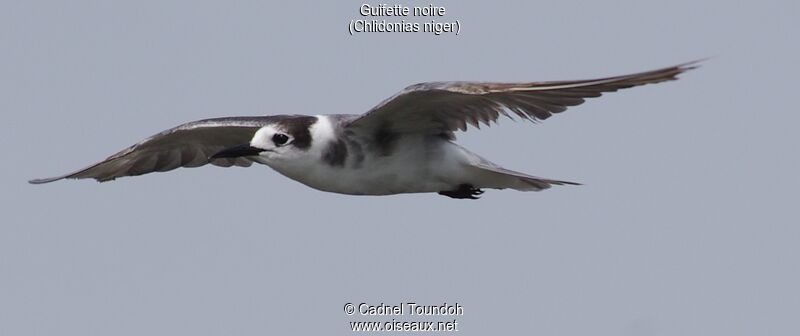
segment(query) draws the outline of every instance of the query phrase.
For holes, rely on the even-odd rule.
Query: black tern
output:
[[[501,116],[539,121],[606,92],[678,79],[677,75],[697,67],[697,61],[666,68],[627,75],[588,80],[514,83],[468,82],[428,82],[410,86],[382,102],[362,115],[284,115],[216,118],[194,121],[163,131],[86,168],[58,177],[30,180],[34,184],[47,183],[67,178],[74,179],[92,178],[103,183],[121,177],[168,171],[181,167],[197,167],[209,164],[225,167],[236,166],[249,166],[254,162],[266,165],[292,179],[317,190],[352,195],[383,195],[432,192],[457,199],[477,199],[485,188],[539,191],[554,185],[575,185],[579,183],[537,177],[503,168],[456,144],[454,132],[467,130],[467,126],[489,125]]]

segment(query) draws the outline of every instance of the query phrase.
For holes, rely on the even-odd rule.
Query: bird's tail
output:
[[[580,183],[543,178],[507,169],[500,166],[460,146],[456,145],[464,156],[470,178],[470,184],[476,188],[511,189],[522,191],[539,191],[550,188],[553,185],[580,185]]]
[[[480,180],[474,186],[481,188],[507,189],[508,188],[521,191],[539,191],[550,188],[553,185],[580,185],[580,183],[558,180],[549,179],[533,176],[523,173],[510,170],[502,167],[484,163],[471,166],[476,170]]]

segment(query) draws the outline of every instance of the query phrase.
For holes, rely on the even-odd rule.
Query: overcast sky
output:
[[[0,6],[0,136],[4,163],[0,168],[0,335],[350,335],[349,321],[388,321],[393,317],[346,316],[345,303],[461,304],[458,335],[798,335],[800,304],[800,222],[797,215],[800,162],[797,106],[799,6],[797,1],[630,1],[436,2],[447,9],[440,22],[460,21],[461,33],[348,33],[348,23],[361,18],[357,1],[237,2],[179,1],[5,1]],[[265,167],[184,169],[103,183],[81,180],[33,186],[26,180],[69,172],[101,159],[152,134],[184,122],[211,117],[241,115],[361,113],[411,83],[446,80],[515,81],[581,79],[647,70],[712,56],[678,81],[610,93],[538,124],[503,121],[491,128],[458,133],[458,143],[508,168],[540,176],[584,183],[535,193],[488,190],[480,201],[454,200],[431,193],[365,198],[320,192],[290,180]],[[425,23],[430,18],[390,18]]]

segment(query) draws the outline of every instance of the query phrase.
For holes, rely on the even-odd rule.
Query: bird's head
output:
[[[312,143],[311,127],[316,121],[317,117],[301,116],[290,116],[275,121],[258,129],[249,142],[233,146],[216,153],[210,158],[230,158],[246,156],[259,156],[269,162],[281,160],[291,160],[305,155]]]

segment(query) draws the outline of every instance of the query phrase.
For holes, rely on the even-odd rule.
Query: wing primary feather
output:
[[[599,97],[604,93],[641,85],[658,83],[677,79],[678,74],[699,67],[700,60],[660,69],[620,76],[587,80],[544,82],[511,83],[463,82],[433,82],[416,84],[385,100],[366,113],[349,121],[344,127],[356,131],[362,128],[365,132],[388,123],[398,132],[439,134],[458,130],[465,131],[468,124],[480,129],[480,124],[490,125],[492,121],[496,122],[501,115],[513,120],[514,115],[535,122],[549,118],[553,114],[565,111],[568,107],[583,104],[587,98]]]
[[[99,162],[77,171],[56,177],[30,180],[32,184],[48,183],[67,178],[73,179],[92,178],[101,182],[112,180],[120,177],[167,171],[180,167],[197,167],[210,163],[227,167],[232,165],[247,166],[253,163],[246,158],[210,162],[209,157],[221,149],[250,141],[253,135],[260,128],[268,124],[292,116],[276,116],[252,117],[229,117],[200,120],[187,123],[158,133],[120,151]]]

